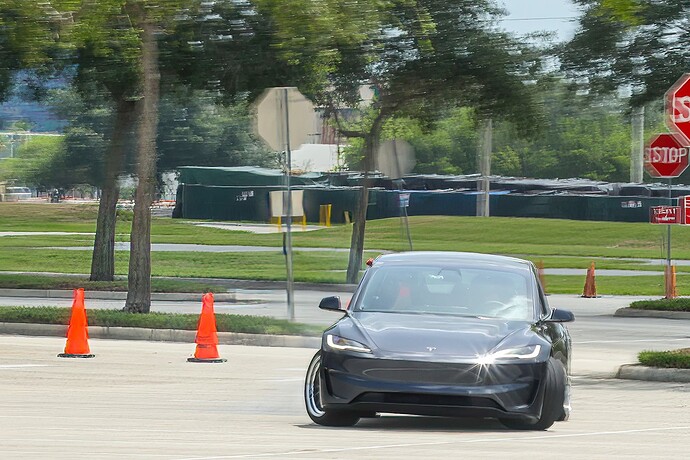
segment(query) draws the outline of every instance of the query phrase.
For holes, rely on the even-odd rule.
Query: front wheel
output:
[[[551,357],[547,363],[544,397],[540,419],[536,423],[532,423],[517,419],[500,419],[500,422],[509,429],[522,430],[545,430],[552,426],[554,422],[560,419],[566,419],[563,416],[567,381],[567,377],[565,369],[562,363],[555,358]]]
[[[321,352],[317,352],[312,359],[308,368],[305,381],[304,393],[306,409],[308,414],[312,421],[320,425],[327,426],[354,426],[359,420],[359,415],[345,411],[333,411],[325,410],[322,405],[321,390]]]

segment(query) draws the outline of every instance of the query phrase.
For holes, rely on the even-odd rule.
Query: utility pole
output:
[[[644,131],[644,106],[640,106],[633,109],[631,118],[632,132],[630,170],[630,183],[642,183],[643,181]]]
[[[477,207],[476,216],[490,217],[490,198],[489,200],[490,184],[489,177],[491,173],[492,133],[493,135],[492,118],[481,121],[479,129],[479,138],[478,155],[480,171],[481,176],[478,182]]]

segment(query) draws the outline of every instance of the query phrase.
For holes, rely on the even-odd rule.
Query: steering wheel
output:
[[[502,312],[510,310],[513,306],[509,304],[503,304],[505,303],[495,300],[490,300],[483,303],[488,308],[492,308],[492,314],[496,316]]]

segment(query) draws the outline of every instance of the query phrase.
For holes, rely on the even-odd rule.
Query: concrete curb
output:
[[[658,368],[644,366],[637,364],[622,365],[615,377],[621,379],[638,380],[664,382],[690,383],[690,369],[680,369]]]
[[[29,289],[0,289],[0,296],[7,297],[57,298],[73,298],[73,290],[51,290]],[[151,300],[158,301],[192,301],[201,302],[202,294],[198,293],[151,293]],[[127,292],[123,291],[85,291],[85,299],[117,300],[126,300]],[[237,297],[235,292],[227,293],[214,293],[214,300],[218,302],[237,302]]]
[[[127,340],[136,340],[170,342],[194,343],[196,331],[163,329],[156,329],[125,327],[88,326],[89,338]],[[317,350],[321,344],[321,337],[279,335],[218,332],[219,344],[228,345],[241,345],[275,347],[312,348]],[[66,337],[67,325],[16,323],[9,323],[1,322],[0,327],[0,334],[8,334],[32,336],[49,336]]]
[[[690,312],[674,311],[648,310],[635,309],[626,307],[617,310],[614,314],[614,316],[621,317],[645,317],[652,318],[675,319],[686,320],[690,319]]]

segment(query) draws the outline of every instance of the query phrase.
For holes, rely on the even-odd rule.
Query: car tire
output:
[[[545,430],[552,426],[563,414],[567,375],[563,364],[552,356],[547,363],[545,382],[544,398],[542,407],[541,416],[537,422],[530,422],[518,419],[500,419],[500,422],[509,429],[520,430],[531,430],[540,431]]]
[[[566,378],[566,384],[564,390],[564,399],[563,408],[559,417],[556,421],[560,422],[569,420],[570,415],[572,410],[572,384],[571,379],[568,375]]]
[[[360,418],[359,414],[348,411],[341,410],[335,411],[323,409],[321,401],[321,352],[317,352],[312,359],[308,368],[305,380],[304,390],[305,404],[307,413],[313,422],[322,426],[341,427],[353,426],[358,422]]]

